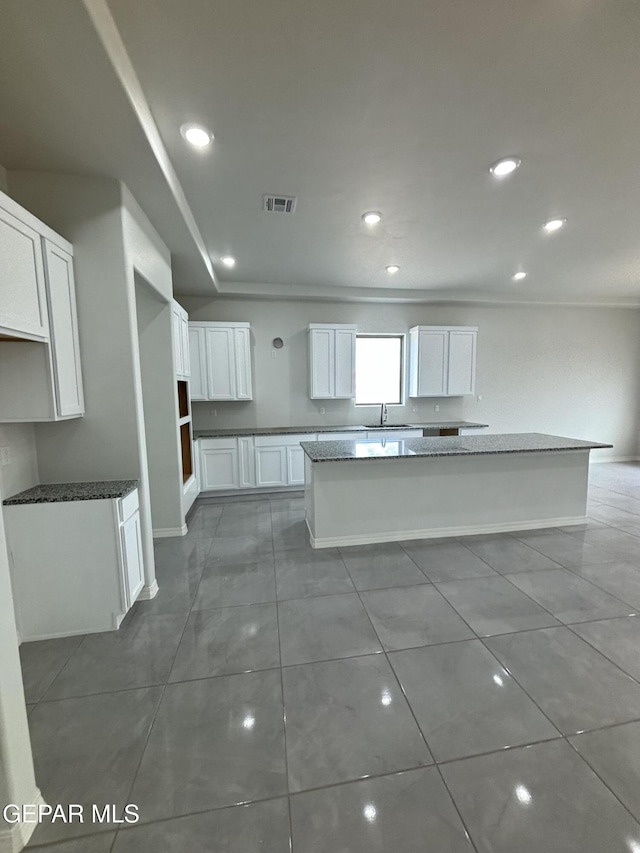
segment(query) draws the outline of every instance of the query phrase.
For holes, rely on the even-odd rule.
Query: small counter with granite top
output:
[[[305,454],[305,502],[312,546],[316,548],[355,545],[379,542],[467,535],[575,524],[585,521],[586,511],[589,451],[612,447],[606,444],[535,433],[520,434],[400,439],[388,439],[301,443]]]
[[[32,487],[2,501],[5,506],[18,505],[93,500],[111,500],[125,497],[138,487],[138,480],[115,480],[113,481],[99,481],[68,483],[45,484]]]

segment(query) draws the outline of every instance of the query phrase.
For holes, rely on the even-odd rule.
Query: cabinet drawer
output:
[[[123,522],[127,520],[133,513],[139,509],[139,501],[138,490],[134,489],[131,493],[120,499],[119,504],[120,521]]]
[[[423,431],[418,429],[414,430],[388,430],[370,431],[366,434],[368,439],[378,439],[382,438],[390,440],[395,440],[413,438],[419,438],[423,437]]]
[[[277,434],[279,435],[255,436],[255,447],[294,446],[298,445],[304,441],[317,441],[317,434]]]
[[[363,430],[359,431],[347,432],[340,433],[340,432],[333,433],[329,432],[318,433],[317,441],[353,441],[365,439],[367,436],[367,432]]]
[[[198,439],[200,450],[206,450],[217,449],[222,450],[229,449],[229,450],[237,448],[237,437],[229,437],[227,438],[202,438]]]

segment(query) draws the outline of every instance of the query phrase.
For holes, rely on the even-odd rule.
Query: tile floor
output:
[[[201,500],[184,538],[156,542],[159,597],[136,606],[119,632],[23,645],[21,650],[38,782],[48,803],[137,803],[142,821],[135,827],[51,824],[40,826],[30,846],[44,853],[333,853],[530,853],[640,853],[640,615],[640,464],[592,466],[588,523],[580,527],[448,540],[313,551],[308,545],[301,497]]]

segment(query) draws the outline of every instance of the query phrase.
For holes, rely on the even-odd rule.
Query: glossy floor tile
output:
[[[190,615],[184,630],[169,679],[173,682],[274,668],[280,666],[277,614],[275,604],[258,604],[252,605],[194,611]]]
[[[497,574],[490,566],[462,544],[455,542],[450,542],[442,544],[433,544],[427,540],[423,543],[412,543],[403,545],[406,551],[412,559],[424,572],[430,581],[437,582],[483,576],[491,576]]]
[[[45,802],[57,804],[82,804],[90,813],[92,804],[115,803],[119,814],[126,802],[163,689],[154,687],[37,704],[29,718],[36,778]],[[85,824],[56,822],[40,824],[32,840],[39,843],[86,834]]]
[[[479,853],[552,853],[631,853],[640,842],[640,826],[566,741],[556,741],[455,762],[442,767],[442,773]]]
[[[580,754],[633,815],[636,819],[640,821],[640,721],[583,734],[570,738],[570,742]]]
[[[479,636],[488,636],[557,625],[558,621],[529,597],[521,592],[504,577],[495,576],[455,581],[437,584],[437,588],[446,599]]]
[[[506,534],[472,537],[465,537],[464,544],[475,554],[483,560],[499,573],[505,574],[542,569],[558,568],[558,564],[529,546]]]
[[[579,624],[571,626],[574,632],[638,681],[640,681],[640,617],[634,616]]]
[[[473,853],[473,849],[459,816],[437,770],[431,767],[295,795],[291,799],[291,810],[294,850],[298,853],[336,853],[341,850],[353,853],[367,853],[371,851],[408,853]]]
[[[516,745],[560,737],[557,730],[480,641],[474,640],[391,653],[390,660],[432,753],[437,761],[444,761]]]
[[[283,666],[369,654],[383,651],[365,609],[356,594],[335,595],[279,602],[278,615]]]
[[[640,610],[640,566],[623,562],[617,562],[600,565],[588,565],[573,569],[577,574],[629,605],[636,610]]]
[[[389,587],[397,587],[424,583],[428,580],[415,563],[399,545],[392,543],[378,545],[358,546],[340,549],[340,552],[355,586],[359,590],[366,590]]]
[[[337,549],[328,549],[318,550],[306,549],[277,553],[275,557],[277,594],[279,600],[292,599],[341,593],[354,592],[355,589],[340,554]]]
[[[274,670],[171,684],[166,687],[131,795],[131,800],[140,806],[141,821],[146,822],[286,794],[285,748],[280,674]]]
[[[361,594],[361,599],[367,610],[385,650],[395,650],[472,638],[475,635],[435,587],[429,583],[416,586],[368,591]]]
[[[565,568],[551,571],[526,573],[508,576],[512,583],[551,613],[560,621],[567,624],[627,615],[634,612],[632,608]]]
[[[243,564],[222,566],[214,565],[207,567],[204,571],[193,604],[193,609],[200,610],[229,606],[255,604],[275,601],[276,591],[274,568],[271,558],[258,562],[247,562]]]
[[[26,703],[34,703],[40,700],[48,688],[84,639],[84,635],[56,639],[23,643],[20,647],[20,657]]]
[[[290,840],[288,804],[286,798],[201,813],[122,830],[118,834],[112,853],[288,853]]]
[[[640,464],[615,463],[592,466],[588,522],[567,528],[320,550],[310,548],[301,493],[199,499],[188,518],[189,534],[155,542],[158,597],[136,604],[118,632],[22,645],[21,653],[38,782],[48,802],[138,803],[142,822],[134,827],[41,826],[28,848],[45,853],[212,853],[568,853],[640,853],[637,825],[620,800],[637,816],[640,761],[640,616],[628,616],[640,602]]]
[[[383,655],[309,664],[283,669],[289,784],[291,792],[357,779],[367,775],[378,775],[429,764],[432,759],[395,677]]]
[[[566,628],[552,628],[491,638],[484,642],[564,735],[632,720],[638,717],[640,706],[640,686],[614,664]]]
[[[28,845],[27,849],[33,849],[39,853],[110,853],[115,837],[115,833],[107,832],[57,844],[39,846],[35,846],[33,842]]]
[[[44,701],[162,684],[166,683],[187,619],[187,613],[171,613],[146,616],[137,611],[127,625],[118,631],[88,635],[72,655],[66,665],[44,695]]]

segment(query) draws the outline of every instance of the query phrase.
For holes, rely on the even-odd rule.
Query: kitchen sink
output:
[[[391,429],[410,429],[415,428],[408,424],[385,424],[381,425],[379,424],[374,424],[364,425],[366,429],[370,430]]]

